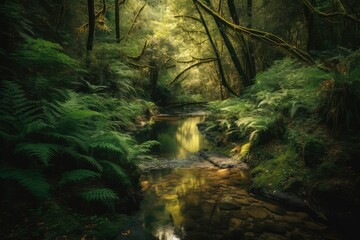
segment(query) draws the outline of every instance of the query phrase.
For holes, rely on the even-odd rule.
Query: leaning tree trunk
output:
[[[252,83],[253,78],[255,78],[256,72],[254,56],[252,44],[249,40],[248,42],[241,33],[237,32],[237,36],[239,40],[244,58],[244,61],[247,75]],[[234,0],[228,0],[227,2],[229,11],[232,18],[234,24],[239,25],[240,25],[239,17],[236,8]]]
[[[212,48],[214,52],[215,56],[217,60],[218,70],[219,68],[219,73],[221,80],[221,84],[231,93],[235,95],[237,95],[231,88],[226,81],[226,80],[222,64],[220,56],[218,49],[217,49],[214,41],[211,36],[210,32],[208,28],[201,12],[198,6],[197,5],[196,0],[193,0],[194,4],[195,7],[200,17],[200,19],[207,35]]]
[[[249,77],[245,72],[242,66],[238,57],[235,49],[227,35],[226,32],[225,28],[221,21],[220,22],[217,18],[213,17],[214,20],[222,37],[226,47],[229,53],[233,63],[238,73],[238,74],[243,81],[244,86],[248,86],[250,85],[250,81]],[[206,1],[210,6],[211,4],[210,0],[206,0]]]
[[[89,23],[88,26],[89,26],[87,44],[87,51],[91,51],[93,47],[93,43],[95,27],[95,15],[94,4],[94,0],[89,0],[87,1],[88,7],[88,19]]]
[[[120,22],[119,13],[119,0],[115,0],[115,21],[116,37],[116,42],[119,43],[120,43],[120,25],[119,20]]]

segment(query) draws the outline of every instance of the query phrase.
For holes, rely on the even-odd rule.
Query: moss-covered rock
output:
[[[326,146],[325,148],[325,144],[321,141],[317,139],[311,138],[310,138],[303,144],[302,154],[305,165],[309,167],[313,167],[319,165],[321,162],[323,155],[324,157]]]

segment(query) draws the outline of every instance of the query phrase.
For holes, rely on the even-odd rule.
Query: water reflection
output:
[[[204,137],[199,131],[197,127],[197,124],[205,120],[205,116],[196,116],[192,117],[183,118],[173,117],[161,117],[157,118],[154,127],[155,139],[160,142],[160,154],[164,155],[168,157],[177,158],[181,158],[185,157],[187,153],[191,153],[199,151],[202,148],[207,145],[206,139]]]
[[[146,228],[153,234],[160,239],[168,240],[171,239],[188,239],[191,235],[193,230],[198,228],[209,231],[206,227],[217,223],[218,215],[213,209],[222,191],[221,189],[216,189],[220,183],[227,184],[238,187],[242,184],[247,184],[247,175],[239,170],[229,170],[199,169],[177,169],[173,170],[162,170],[152,171],[142,177],[142,185],[146,186],[145,193],[145,197],[142,203],[142,217]],[[228,178],[231,174],[234,178]],[[203,223],[203,226],[198,225]]]
[[[245,233],[253,239],[313,239],[317,240],[332,239],[342,239],[334,233],[329,230],[326,225],[315,221],[306,212],[291,211],[278,205],[265,202],[255,198],[246,191],[249,182],[247,173],[239,169],[226,169],[197,168],[191,169],[158,170],[149,172],[141,178],[144,189],[144,199],[141,205],[140,217],[146,229],[159,239],[164,240],[193,240],[205,239],[209,240],[242,239]]]

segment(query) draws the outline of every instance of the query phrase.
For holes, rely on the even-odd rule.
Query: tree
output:
[[[224,24],[215,17],[213,15],[213,18],[216,24],[222,38],[228,51],[233,63],[234,64],[239,76],[242,80],[244,86],[248,86],[250,85],[250,81],[249,77],[245,72],[233,45],[227,35],[226,30]],[[206,1],[211,7],[211,3],[210,0],[206,0]]]
[[[88,10],[88,28],[89,26],[88,34],[87,47],[87,51],[91,51],[93,47],[93,43],[95,27],[95,15],[94,4],[94,0],[87,0]]]
[[[220,76],[221,82],[224,87],[231,93],[235,95],[237,95],[231,88],[227,82],[225,76],[224,71],[221,60],[219,52],[216,46],[214,41],[211,36],[210,32],[207,26],[203,16],[198,6],[197,5],[197,1],[195,0],[193,0],[194,4],[195,7],[200,17],[200,19],[202,23],[207,35],[216,58]]]
[[[120,31],[119,14],[119,0],[115,0],[115,21],[116,37],[116,42],[119,43],[120,43]]]

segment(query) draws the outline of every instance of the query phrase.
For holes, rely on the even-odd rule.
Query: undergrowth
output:
[[[258,74],[254,85],[247,88],[241,97],[212,102],[208,106],[212,114],[207,119],[203,128],[205,133],[220,146],[226,146],[230,155],[234,158],[246,162],[252,167],[253,183],[252,187],[266,189],[270,191],[287,191],[302,196],[306,196],[306,190],[315,182],[321,179],[334,177],[345,172],[346,167],[349,162],[340,156],[341,148],[334,138],[341,133],[346,135],[346,131],[358,131],[358,107],[354,107],[358,100],[358,77],[357,73],[358,53],[356,52],[351,55],[342,58],[342,66],[346,66],[346,71],[326,72],[316,68],[305,66],[293,60],[287,59],[278,61],[271,67],[262,73]],[[325,122],[327,123],[331,131],[326,130]],[[333,149],[337,148],[338,152],[334,153]]]

